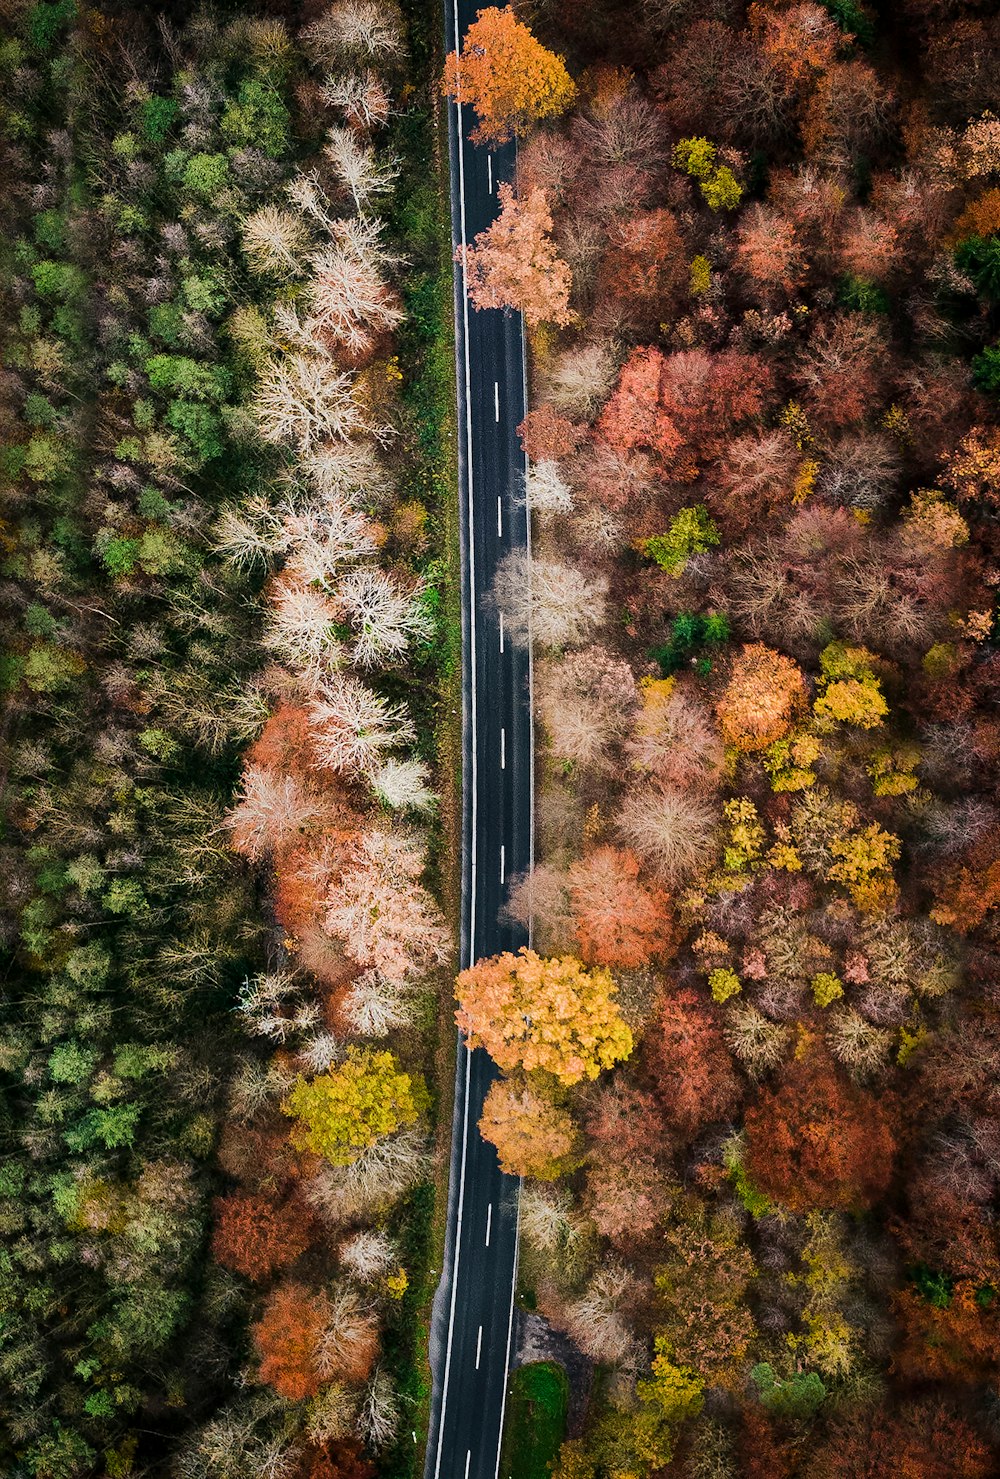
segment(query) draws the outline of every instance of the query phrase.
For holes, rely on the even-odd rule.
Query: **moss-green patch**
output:
[[[536,1362],[518,1368],[511,1379],[500,1471],[508,1479],[547,1479],[565,1435],[569,1393],[568,1379],[563,1368],[554,1362]]]

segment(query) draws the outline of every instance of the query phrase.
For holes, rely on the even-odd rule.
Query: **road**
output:
[[[460,266],[456,268],[455,289],[463,594],[463,817],[462,964],[527,943],[526,932],[499,919],[509,879],[531,866],[533,766],[529,654],[505,640],[502,621],[487,599],[497,562],[509,549],[529,546],[528,516],[523,505],[524,458],[515,429],[525,412],[524,338],[520,315],[474,311],[468,304]],[[458,1047],[445,1264],[435,1302],[430,1348],[434,1390],[424,1479],[497,1479],[512,1330],[517,1251],[518,1181],[501,1173],[495,1152],[477,1130],[483,1102],[496,1071],[484,1050],[470,1052],[460,1038]],[[467,142],[475,115],[453,103],[449,108],[452,226],[455,246],[468,243],[496,217],[498,183],[514,180],[514,145],[491,150]],[[452,51],[483,0],[444,0],[447,50]]]

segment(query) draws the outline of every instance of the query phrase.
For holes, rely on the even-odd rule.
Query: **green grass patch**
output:
[[[536,1362],[518,1368],[511,1379],[500,1473],[503,1479],[548,1479],[565,1435],[569,1394],[568,1380],[564,1368],[553,1362]]]

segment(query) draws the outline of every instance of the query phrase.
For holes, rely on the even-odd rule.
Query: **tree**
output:
[[[712,809],[699,797],[670,786],[663,786],[658,789],[640,788],[626,797],[618,816],[618,830],[623,839],[668,885],[678,883],[709,862],[717,846],[717,818]]]
[[[406,982],[448,958],[452,940],[435,900],[419,880],[426,866],[426,852],[414,836],[371,828],[360,834],[329,894],[324,924],[327,931],[343,940],[347,952],[358,965],[373,968],[391,982]]]
[[[744,1092],[711,1008],[690,989],[683,988],[663,997],[654,1028],[644,1039],[645,1058],[657,1092],[662,1117],[690,1140],[706,1125],[731,1118],[740,1103]]]
[[[601,768],[607,766],[609,748],[624,737],[634,710],[636,693],[632,671],[626,663],[613,657],[602,647],[592,646],[537,664],[535,672],[535,697],[552,752],[561,760]]]
[[[500,213],[491,225],[476,236],[472,248],[460,248],[455,259],[464,262],[469,299],[477,309],[513,308],[523,312],[528,325],[536,326],[545,320],[563,326],[573,321],[568,301],[572,282],[570,268],[558,256],[551,236],[552,220],[543,191],[534,188],[518,199],[509,185],[502,183],[499,187]]]
[[[742,215],[737,232],[737,244],[734,256],[737,264],[752,279],[773,292],[792,293],[800,284],[805,274],[805,259],[801,244],[797,240],[795,224],[773,207],[756,202]]]
[[[798,666],[789,658],[759,643],[744,646],[734,663],[726,689],[715,707],[726,742],[743,751],[763,750],[789,733],[806,703],[805,683]]]
[[[827,1436],[812,1449],[803,1470],[803,1479],[838,1479],[849,1474],[871,1479],[985,1479],[995,1468],[995,1456],[962,1416],[940,1397],[928,1396],[903,1404],[897,1412],[887,1411],[885,1406],[853,1406],[837,1416]]]
[[[748,1110],[745,1118],[747,1138],[746,1167],[753,1181],[768,1195],[794,1211],[804,1212],[816,1207],[852,1209],[868,1207],[885,1193],[893,1171],[896,1143],[887,1101],[841,1079],[824,1050],[815,1049],[792,1062],[776,1090],[761,1089],[757,1104]]]
[[[511,6],[482,9],[466,33],[460,55],[453,51],[446,59],[441,88],[443,94],[474,106],[479,123],[472,136],[476,142],[503,143],[541,120],[562,113],[572,102],[576,91],[562,58],[545,48],[517,18]]]
[[[299,1148],[324,1157],[335,1166],[349,1165],[378,1140],[416,1122],[427,1103],[426,1090],[420,1077],[401,1070],[393,1053],[350,1046],[343,1062],[326,1074],[311,1080],[300,1078],[281,1106],[284,1113],[298,1122],[292,1129],[292,1141]]]
[[[524,947],[515,955],[508,952],[481,961],[458,975],[456,987],[459,1004],[456,1019],[472,1047],[483,1046],[504,1071],[545,1069],[565,1085],[596,1078],[601,1070],[630,1055],[633,1036],[621,1017],[615,1000],[616,986],[609,973],[600,967],[589,971],[572,956],[544,958]]]
[[[219,1262],[255,1280],[265,1280],[276,1269],[291,1265],[310,1246],[314,1225],[306,1209],[295,1200],[279,1204],[263,1194],[236,1193],[216,1200],[214,1207],[216,1219],[212,1245],[213,1253]]]
[[[376,1470],[373,1464],[366,1458],[361,1444],[356,1439],[340,1439],[326,1445],[323,1451],[313,1462],[309,1471],[308,1479],[376,1479]]]
[[[259,1372],[261,1380],[272,1386],[286,1401],[297,1402],[316,1394],[322,1384],[322,1376],[317,1364],[316,1354],[326,1328],[329,1304],[323,1294],[313,1293],[302,1283],[286,1282],[274,1289],[269,1296],[261,1318],[252,1328],[253,1341],[260,1359]]]
[[[533,1089],[528,1083],[499,1078],[492,1084],[485,1101],[479,1127],[482,1137],[495,1146],[502,1170],[508,1174],[544,1180],[552,1180],[573,1170],[579,1163],[580,1135],[569,1111]]]
[[[504,556],[497,567],[493,587],[493,598],[504,619],[506,632],[512,641],[520,645],[534,644],[555,648],[580,645],[603,620],[607,580],[602,576],[590,577],[577,567],[559,560],[535,558],[516,548]]]
[[[646,964],[652,957],[667,958],[674,950],[674,935],[669,896],[662,889],[646,887],[639,883],[639,861],[632,853],[606,846],[595,849],[570,867],[567,878],[578,943],[583,960],[591,965],[627,968]]]

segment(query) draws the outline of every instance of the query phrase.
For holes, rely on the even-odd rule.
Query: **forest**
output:
[[[453,983],[456,622],[451,528],[452,276],[445,196],[429,160],[440,159],[437,22],[426,6],[351,0],[300,5],[0,3],[2,164],[0,475],[2,993],[0,997],[0,1469],[12,1478],[363,1479],[414,1474],[427,1399],[426,1328],[435,1227],[437,1105],[452,1070],[438,1050]]]
[[[586,1359],[574,1416],[551,1470],[557,1479],[882,1479],[982,1479],[1000,1470],[1000,1246],[998,1242],[1000,853],[997,586],[1000,581],[1000,18],[980,0],[633,0],[544,0],[482,11],[442,74],[443,91],[473,106],[484,145],[518,137],[517,188],[501,187],[497,221],[469,245],[464,262],[474,307],[523,311],[529,332],[531,407],[522,425],[534,550],[501,566],[492,595],[514,640],[533,642],[538,761],[536,868],[511,889],[510,916],[533,927],[533,948],[481,961],[458,976],[459,1024],[502,1068],[480,1123],[508,1171],[522,1176],[520,1304]]]

